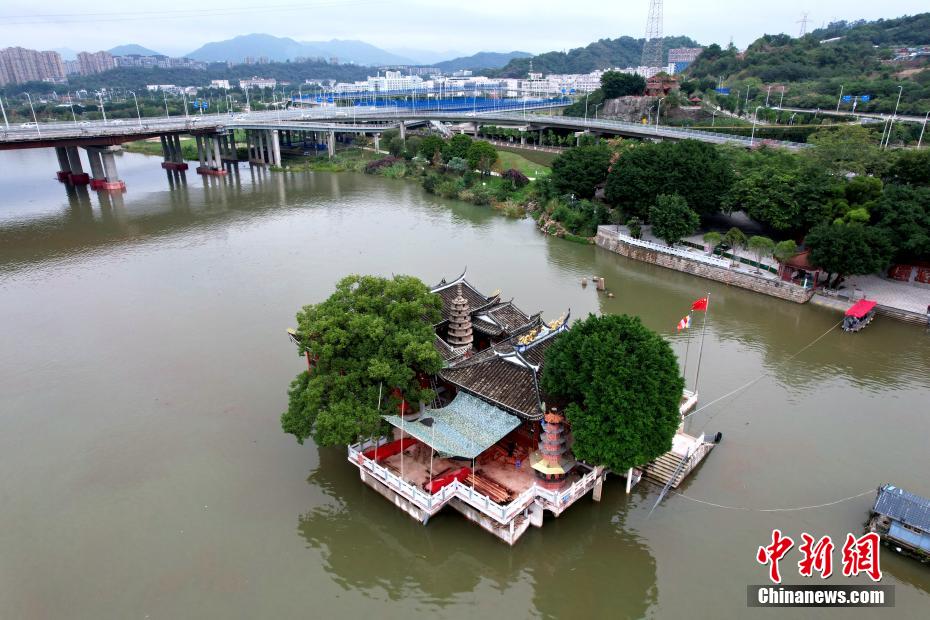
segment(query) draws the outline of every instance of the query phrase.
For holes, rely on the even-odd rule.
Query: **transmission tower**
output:
[[[800,24],[800,32],[799,37],[804,37],[807,32],[807,27],[809,19],[808,20],[809,13],[806,12],[802,14],[802,19],[796,22]]]
[[[646,34],[642,57],[642,66],[649,67],[661,67],[664,65],[663,61],[663,42],[662,38],[663,34],[663,4],[662,0],[650,0],[650,6],[647,21]]]

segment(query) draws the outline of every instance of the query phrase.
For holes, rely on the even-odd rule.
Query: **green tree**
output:
[[[419,146],[419,154],[423,156],[427,161],[434,162],[438,152],[441,158],[442,151],[446,144],[445,140],[438,136],[434,135],[425,136]]]
[[[846,125],[820,130],[809,137],[808,142],[817,147],[804,151],[817,165],[834,174],[843,174],[847,173],[864,174],[880,173],[888,161],[875,142],[869,130],[861,125]]]
[[[930,148],[923,148],[919,150],[901,150],[893,160],[886,174],[886,181],[890,183],[920,186],[930,186]],[[929,134],[924,140],[930,140]]]
[[[646,82],[644,78],[637,74],[632,74],[613,71],[608,71],[601,75],[601,88],[605,98],[612,99],[625,96],[640,95],[644,93],[646,86]]]
[[[747,239],[744,233],[737,227],[733,227],[725,233],[723,240],[729,246],[733,259],[733,263],[738,263],[738,252],[741,248],[746,247]]]
[[[894,185],[885,186],[882,197],[874,203],[871,209],[871,220],[875,228],[884,231],[888,240],[893,244],[895,249],[893,257],[896,262],[930,262],[930,187],[921,187]]]
[[[443,150],[443,158],[448,161],[455,157],[458,157],[467,160],[468,155],[468,151],[473,141],[471,137],[465,134],[457,134],[447,141]]]
[[[597,186],[605,181],[611,161],[611,150],[606,144],[589,145],[570,149],[564,152],[553,161],[551,169],[551,178],[554,185],[559,194],[572,194],[579,199],[590,199],[594,197]]]
[[[448,170],[461,174],[465,173],[469,170],[468,166],[468,162],[465,158],[459,157],[452,157],[448,162],[446,166]]]
[[[885,232],[875,228],[853,223],[851,224],[833,223],[820,225],[812,229],[805,239],[805,243],[810,249],[810,263],[828,271],[828,281],[836,274],[830,286],[834,288],[838,287],[843,278],[849,275],[870,274],[886,269],[894,249]]]
[[[673,245],[696,230],[700,220],[698,214],[689,208],[686,200],[677,194],[657,196],[656,205],[650,209],[650,221],[652,225],[652,230],[654,235],[666,241],[669,246]]]
[[[486,175],[490,174],[491,169],[497,161],[499,157],[498,153],[492,145],[484,141],[473,141],[469,147],[466,158],[469,164],[470,169],[475,170],[479,170],[482,174]]]
[[[756,262],[761,264],[763,259],[771,255],[775,248],[775,242],[770,238],[763,236],[753,236],[748,239],[747,246],[750,251],[756,256]],[[758,266],[757,268],[756,272],[759,272]]]
[[[694,140],[684,140],[679,142],[646,143],[622,150],[610,170],[605,188],[605,197],[609,204],[619,207],[629,216],[635,215],[645,219],[649,210],[660,194],[678,194],[684,198],[690,207],[703,216],[720,211],[721,199],[729,191],[733,178],[732,171],[729,163],[714,146]]]
[[[380,433],[382,425],[378,403],[379,389],[384,396],[383,410],[393,410],[400,402],[394,394],[399,393],[410,403],[431,399],[431,391],[420,388],[419,375],[437,373],[443,362],[433,344],[434,336],[432,325],[440,320],[441,300],[415,277],[399,275],[389,279],[371,276],[351,275],[339,281],[333,294],[321,303],[306,306],[297,314],[300,355],[308,355],[315,362],[312,372],[302,372],[290,385],[288,410],[280,417],[283,430],[295,436],[300,443],[311,436],[319,446],[347,445],[359,437]]]
[[[631,236],[636,239],[640,239],[642,236],[642,231],[643,221],[639,218],[634,216],[627,221],[627,225],[630,235]]]
[[[738,160],[736,178],[722,203],[728,212],[743,210],[755,220],[768,225],[779,231],[807,230],[812,226],[825,221],[829,218],[829,204],[831,197],[836,193],[838,181],[828,175],[823,169],[796,155],[779,150],[763,149],[749,156]]]
[[[709,254],[713,254],[717,247],[719,246],[723,239],[723,235],[716,231],[709,231],[703,235],[703,240],[709,248]]]
[[[798,253],[798,248],[797,244],[794,240],[788,239],[777,243],[774,248],[772,253],[774,258],[780,263],[784,263],[793,257]]]
[[[572,447],[575,457],[592,464],[603,465],[617,472],[648,463],[668,451],[680,420],[679,407],[684,385],[675,355],[670,346],[661,336],[645,327],[638,318],[625,315],[588,316],[554,341],[546,353],[541,385],[554,402],[566,402],[565,413],[571,425],[574,442]]]

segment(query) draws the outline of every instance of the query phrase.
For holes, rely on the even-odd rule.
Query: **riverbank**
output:
[[[768,276],[763,273],[757,274],[732,268],[729,260],[682,248],[666,246],[633,238],[618,232],[614,226],[598,226],[595,243],[600,247],[625,257],[694,275],[797,303],[807,303],[813,294],[813,289],[803,287]]]

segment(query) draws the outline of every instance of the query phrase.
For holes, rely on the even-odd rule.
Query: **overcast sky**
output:
[[[1,0],[0,5],[0,47],[17,45],[40,49],[67,48],[93,51],[133,42],[167,54],[179,55],[210,42],[256,31],[300,40],[359,39],[386,49],[456,50],[461,52],[522,50],[534,53],[578,47],[601,38],[644,35],[649,0],[574,2],[542,0],[470,0],[451,3],[422,0],[318,0],[300,3],[294,0],[199,0],[195,3],[132,3],[121,0],[67,3],[39,3],[34,0]],[[703,44],[732,41],[741,48],[764,33],[787,32],[797,36],[802,13],[809,12],[810,29],[837,19],[888,18],[930,10],[927,0],[894,0],[886,2],[864,2],[856,0],[782,0],[777,3],[743,0],[718,0],[714,2],[687,0],[665,0],[664,31],[666,35],[688,35]],[[153,8],[161,4],[167,8],[160,13]]]

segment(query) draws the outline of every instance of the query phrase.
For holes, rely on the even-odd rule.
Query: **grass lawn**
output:
[[[549,165],[556,155],[551,153],[524,151],[518,152],[497,147],[499,157],[499,164],[502,170],[506,170],[512,168],[519,170],[528,177],[534,178],[548,175],[550,171]],[[551,156],[544,162],[539,160],[543,158],[533,157],[532,161],[530,157],[540,155]]]

